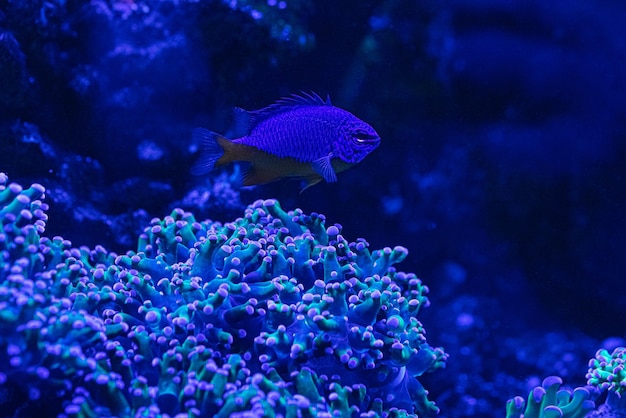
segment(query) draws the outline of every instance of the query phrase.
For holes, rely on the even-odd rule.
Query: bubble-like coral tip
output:
[[[557,376],[547,376],[542,382],[542,386],[547,389],[550,387],[557,385],[559,386],[563,384],[563,382],[561,378]]]
[[[262,206],[267,207],[272,207],[276,205],[277,205],[277,201],[274,199],[267,199],[262,201]]]
[[[328,226],[327,233],[330,236],[335,236],[339,235],[340,232],[338,227],[334,225],[329,227]]]

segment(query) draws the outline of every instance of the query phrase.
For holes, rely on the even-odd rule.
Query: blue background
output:
[[[194,212],[196,217],[225,221],[240,215],[245,206],[258,198],[277,197],[284,208],[324,213],[331,222],[341,223],[349,240],[364,237],[376,248],[403,244],[411,253],[399,268],[417,273],[430,288],[431,305],[421,316],[431,344],[444,346],[450,355],[446,369],[420,379],[442,411],[441,417],[503,416],[506,399],[525,394],[549,374],[561,375],[568,386],[584,385],[587,362],[598,348],[625,344],[626,272],[626,3],[619,1],[421,1],[395,0],[324,2],[308,0],[274,1],[54,1],[4,1],[0,7],[0,170],[24,185],[37,181],[47,187],[51,208],[48,234],[65,236],[75,245],[102,246],[119,253],[135,247],[137,235],[153,216],[162,217],[178,206]],[[236,167],[201,178],[188,174],[197,150],[189,132],[198,125],[229,135],[232,108],[260,109],[281,97],[304,90],[316,92],[373,125],[382,137],[382,145],[359,165],[340,175],[337,184],[320,184],[301,193],[298,181],[284,181],[254,188],[236,188]]]

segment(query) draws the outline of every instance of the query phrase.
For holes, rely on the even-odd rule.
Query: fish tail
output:
[[[192,134],[193,141],[200,146],[200,155],[198,159],[191,168],[191,173],[194,175],[203,175],[226,163],[220,160],[225,154],[224,144],[229,141],[224,137],[216,133],[203,128],[194,128]]]

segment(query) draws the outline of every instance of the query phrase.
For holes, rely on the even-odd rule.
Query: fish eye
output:
[[[359,143],[363,143],[374,140],[378,137],[375,136],[362,131],[359,131],[355,133],[354,137],[355,137],[357,142]]]

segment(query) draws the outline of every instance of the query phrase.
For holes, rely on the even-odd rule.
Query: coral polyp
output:
[[[139,238],[137,250],[118,255],[99,246],[74,248],[67,239],[45,237],[46,217],[45,188],[37,184],[25,189],[0,175],[1,266],[0,271],[0,386],[6,394],[2,407],[9,411],[33,411],[45,404],[59,416],[259,416],[430,416],[438,412],[416,377],[443,366],[446,356],[442,349],[429,346],[416,314],[428,304],[427,288],[414,274],[397,271],[394,266],[406,257],[407,251],[403,246],[372,251],[364,239],[348,243],[339,224],[327,226],[324,215],[283,210],[276,200],[257,201],[246,209],[242,217],[228,223],[196,220],[193,215],[178,208],[162,219],[153,219]]]

